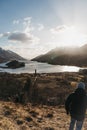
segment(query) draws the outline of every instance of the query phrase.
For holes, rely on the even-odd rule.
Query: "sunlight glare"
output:
[[[85,39],[85,35],[81,34],[83,33],[78,32],[78,29],[77,31],[75,27],[71,27],[67,29],[63,32],[62,36],[63,40],[63,41],[66,47],[67,46],[82,46],[80,45],[84,43],[86,38]]]
[[[63,71],[68,72],[78,72],[80,68],[81,67],[71,66],[64,66],[64,67]]]
[[[59,44],[64,47],[69,46],[73,47],[77,46],[81,46],[85,43],[87,42],[87,36],[84,34],[83,34],[80,32],[74,27],[73,26],[69,27],[67,26],[65,29],[58,31],[55,33],[54,40],[55,46],[59,46]]]

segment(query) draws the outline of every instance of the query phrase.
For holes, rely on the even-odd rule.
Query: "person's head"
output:
[[[75,94],[79,96],[79,98],[84,97],[86,94],[85,88],[85,84],[83,82],[79,82],[75,91]]]
[[[77,88],[85,90],[85,84],[83,82],[79,82],[77,86]]]

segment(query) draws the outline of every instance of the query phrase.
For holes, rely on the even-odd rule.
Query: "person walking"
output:
[[[67,98],[65,102],[65,108],[67,115],[70,114],[71,118],[69,129],[70,130],[74,130],[74,129],[76,125],[76,130],[82,130],[83,123],[85,118],[87,105],[87,97],[85,89],[85,84],[83,82],[79,82],[81,83],[78,83],[77,87],[74,93],[71,93]]]

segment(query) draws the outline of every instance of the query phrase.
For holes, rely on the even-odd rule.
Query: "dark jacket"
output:
[[[72,117],[77,120],[82,120],[86,117],[85,116],[87,105],[87,98],[85,90],[81,88],[77,88],[75,92],[71,94],[70,94],[66,100],[65,104],[65,108],[68,115],[70,112],[71,117]]]

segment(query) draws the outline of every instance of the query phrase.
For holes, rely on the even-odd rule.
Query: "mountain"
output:
[[[70,47],[56,48],[43,55],[41,55],[31,60],[41,62],[46,62],[50,64],[59,65],[65,65],[80,66],[87,66],[87,44],[85,44],[85,45],[81,47],[77,47],[73,48],[72,46],[72,48]]]
[[[13,52],[9,50],[5,50],[1,48],[0,49],[0,63],[6,62],[10,60],[24,60],[24,58]]]

